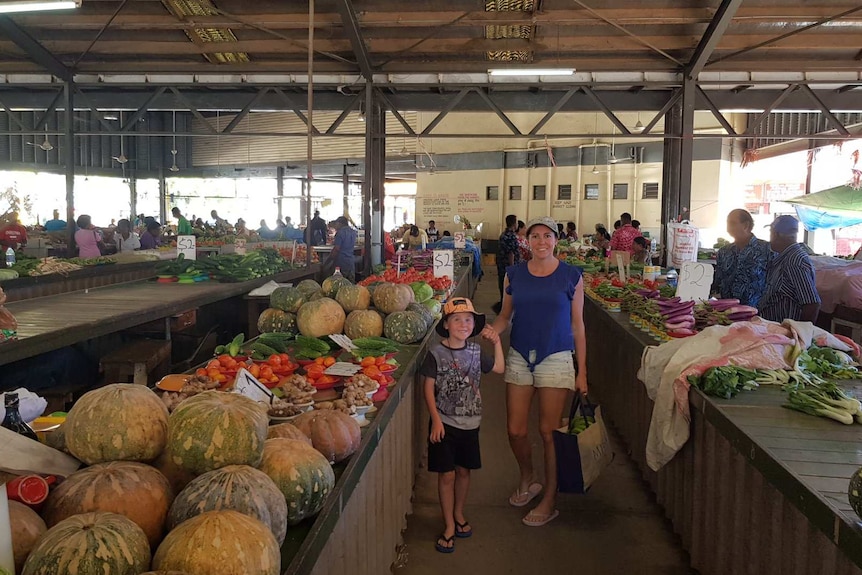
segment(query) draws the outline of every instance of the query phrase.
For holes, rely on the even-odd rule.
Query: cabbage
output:
[[[411,289],[413,290],[416,302],[422,303],[432,298],[434,294],[433,287],[422,281],[418,281],[410,284]]]
[[[440,301],[436,299],[429,299],[421,303],[431,311],[431,313],[435,315],[435,317],[440,317],[442,308]]]

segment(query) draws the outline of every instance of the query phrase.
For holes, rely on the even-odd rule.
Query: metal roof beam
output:
[[[489,96],[485,89],[477,88],[476,91],[485,102],[504,123],[515,135],[522,135],[522,132],[518,128],[508,117],[496,103]]]
[[[631,134],[631,132],[616,116],[613,112],[597,95],[591,88],[584,86],[581,89],[598,107],[623,134]]]
[[[373,71],[367,47],[363,38],[360,26],[351,0],[336,0],[335,4],[341,18],[345,33],[349,40],[353,51],[357,59],[358,66],[363,76],[369,81],[373,81]]]
[[[844,136],[848,136],[849,132],[843,124],[829,109],[811,89],[808,85],[801,85],[800,88],[821,111],[821,112],[827,120],[838,133]]]
[[[723,0],[701,39],[691,59],[686,66],[685,72],[688,77],[696,79],[705,66],[731,22],[734,15],[742,3],[742,0]]]
[[[727,132],[729,134],[736,135],[736,132],[729,122],[725,118],[706,93],[700,86],[697,86],[696,90],[713,115]]]
[[[73,81],[73,73],[64,64],[7,16],[0,16],[0,31],[20,48],[36,63],[44,68],[53,75],[64,81]]]
[[[473,90],[472,88],[464,88],[455,97],[450,100],[448,104],[428,125],[420,134],[424,136],[429,134],[445,117],[451,111],[463,100],[465,96]]]
[[[272,88],[266,87],[259,91],[252,98],[221,132],[224,134],[230,134],[239,125],[241,121],[247,117],[255,105],[257,105],[260,101]]]

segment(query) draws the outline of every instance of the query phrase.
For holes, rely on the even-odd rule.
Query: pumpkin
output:
[[[156,394],[145,386],[132,384],[111,384],[84,394],[72,407],[65,422],[66,446],[75,457],[89,465],[110,461],[153,461],[164,450],[167,436],[168,414],[166,406]]]
[[[107,512],[93,512],[80,514],[69,517],[48,530],[36,544],[25,563],[22,575],[56,575],[60,574],[79,575],[137,575],[150,568],[150,548],[145,534],[138,525],[124,516]]]
[[[384,333],[387,338],[402,344],[408,344],[417,342],[423,339],[427,331],[426,323],[422,316],[413,311],[402,311],[393,313],[387,316],[384,322]]]
[[[165,450],[151,465],[162,473],[168,481],[174,494],[180,493],[197,475],[180,467],[174,463],[168,450]]]
[[[170,531],[183,522],[208,511],[233,510],[255,518],[268,526],[279,545],[284,542],[287,526],[287,506],[283,495],[270,477],[263,472],[252,467],[240,465],[230,465],[201,475],[191,482],[177,497],[172,504],[168,517],[167,527]]]
[[[311,439],[295,426],[291,423],[287,422],[268,427],[269,429],[267,439],[278,438],[284,438],[297,440],[305,442],[309,445],[312,445]]]
[[[301,292],[307,296],[321,289],[321,285],[313,279],[305,279],[297,284],[296,288]]]
[[[266,441],[263,459],[260,469],[272,478],[285,497],[288,511],[288,525],[296,525],[304,519],[318,513],[322,508],[326,498],[335,486],[335,477],[330,463],[316,449],[301,441],[282,438],[274,438]]]
[[[145,533],[150,544],[154,549],[162,537],[164,523],[173,498],[172,490],[168,481],[157,469],[138,462],[107,462],[82,469],[72,474],[51,491],[46,503],[43,516],[48,526],[52,527],[71,516],[83,513],[101,511],[114,513],[125,516],[139,526]]]
[[[301,334],[310,337],[320,337],[332,334],[342,333],[344,322],[346,318],[345,312],[337,302],[329,298],[323,298],[305,303],[300,309],[297,318],[298,327]]]
[[[274,290],[270,296],[270,307],[288,312],[296,313],[305,301],[305,294],[296,287],[279,287]]]
[[[428,308],[422,304],[417,303],[413,303],[409,304],[406,311],[411,311],[417,313],[424,320],[425,324],[425,332],[432,327],[436,321],[434,316]]]
[[[848,489],[848,498],[851,506],[859,517],[862,518],[862,467],[855,472],[851,478]]]
[[[414,293],[415,301],[420,303],[433,298],[434,292],[433,288],[427,283],[423,281],[419,281],[409,284]]]
[[[38,540],[47,530],[47,526],[41,517],[32,509],[26,505],[14,500],[9,500],[9,517],[11,529],[12,549],[15,569],[15,573],[21,573],[24,563]]]
[[[69,453],[66,443],[66,432],[65,421],[58,426],[58,427],[51,431],[45,433],[45,442],[48,446],[63,452]]]
[[[206,512],[183,522],[169,533],[153,556],[153,569],[183,571],[196,575],[280,575],[280,549],[274,537],[266,525],[254,518],[232,510]]]
[[[169,418],[169,432],[167,448],[174,463],[184,469],[199,474],[232,464],[257,466],[260,461],[269,421],[266,406],[241,395],[210,390],[191,397],[180,403]]]
[[[383,332],[383,319],[379,313],[373,310],[358,310],[350,312],[345,320],[344,329],[345,335],[351,339],[355,339],[363,337],[373,337],[382,336]]]
[[[266,308],[259,316],[257,325],[259,333],[286,332],[296,332],[296,315],[276,308]]]
[[[335,297],[336,300],[343,308],[347,313],[357,310],[367,310],[371,303],[371,295],[366,287],[357,285],[345,285],[339,289]]]
[[[325,292],[322,289],[315,292],[309,294],[306,299],[307,302],[316,301],[327,297]]]
[[[406,285],[387,283],[383,283],[374,290],[373,299],[375,307],[385,314],[390,314],[399,311],[404,311],[409,303],[414,300],[413,291]]]
[[[321,286],[321,290],[326,297],[334,298],[340,289],[345,286],[353,285],[348,279],[343,276],[338,277],[334,276],[330,276],[324,280]]]
[[[354,453],[358,449],[361,438],[359,425],[352,417],[339,411],[331,410],[315,410],[301,414],[292,423],[301,431],[310,438],[314,447],[331,463],[336,463],[345,459]]]

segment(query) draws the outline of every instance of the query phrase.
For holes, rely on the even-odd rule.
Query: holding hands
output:
[[[500,340],[499,334],[489,325],[486,325],[480,334],[482,338],[496,345]]]

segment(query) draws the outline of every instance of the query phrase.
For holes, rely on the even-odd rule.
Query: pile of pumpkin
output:
[[[329,277],[322,284],[310,279],[303,280],[296,286],[276,288],[270,296],[270,307],[262,312],[257,323],[260,333],[275,332],[297,332],[310,338],[343,333],[351,339],[382,336],[402,344],[411,344],[422,340],[440,316],[441,304],[434,297],[434,288],[421,280],[408,285],[383,282],[367,286],[355,285],[344,277]]]
[[[128,384],[113,384],[85,394],[73,407],[61,428],[50,434],[50,444],[73,455],[88,466],[70,475],[52,490],[40,514],[25,505],[11,501],[11,521],[16,572],[24,575],[73,574],[80,575],[138,575],[152,570],[192,575],[278,575],[282,572],[280,547],[290,527],[318,513],[335,484],[332,464],[350,456],[360,445],[359,425],[349,416],[334,410],[308,412],[290,423],[268,426],[267,406],[237,394],[208,391],[184,400],[170,415],[161,400],[147,387]]]

